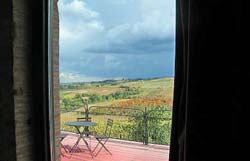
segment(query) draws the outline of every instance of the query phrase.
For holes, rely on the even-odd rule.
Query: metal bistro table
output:
[[[91,150],[87,141],[85,140],[84,135],[84,128],[83,128],[82,132],[80,129],[81,127],[86,127],[95,126],[98,124],[94,122],[87,122],[77,121],[75,122],[66,122],[65,125],[69,126],[73,126],[77,129],[77,133],[78,132],[80,136],[79,135],[78,139],[74,145],[71,149],[70,152],[72,152],[74,148],[76,148],[78,145],[81,139],[83,140],[87,147],[93,159],[93,154]]]

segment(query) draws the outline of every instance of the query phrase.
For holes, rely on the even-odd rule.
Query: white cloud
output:
[[[64,16],[72,18],[78,18],[80,20],[89,20],[93,18],[97,18],[99,15],[99,13],[92,10],[88,8],[85,2],[80,0],[74,0],[69,3],[65,3],[64,1],[59,1],[59,7],[64,11],[62,12],[63,16]]]
[[[132,61],[137,55],[140,62],[146,62],[149,64],[141,65],[150,68],[151,62],[147,60],[152,56],[139,56],[144,54],[152,55],[158,62],[157,58],[164,53],[168,54],[174,51],[175,13],[175,0],[87,0],[59,0],[60,26],[60,60],[64,63],[61,63],[62,75],[60,76],[62,80],[90,80],[101,79],[103,78],[90,77],[85,75],[100,75],[110,77],[113,71],[113,75],[120,76],[126,74],[132,63],[138,63],[138,61]],[[127,75],[131,74],[137,71],[131,70]],[[127,59],[123,58],[122,54],[126,54]],[[75,74],[68,72],[64,71],[74,71]],[[102,53],[101,57],[98,53]],[[155,71],[159,69],[155,67]],[[129,54],[132,56],[127,56]]]
[[[151,40],[162,40],[166,42],[166,39],[174,39],[175,31],[175,11],[174,7],[175,7],[173,0],[169,1],[157,0],[138,0],[137,13],[133,16],[138,17],[136,21],[129,20],[125,23],[121,23],[114,26],[106,30],[105,34],[103,34],[101,38],[93,40],[97,43],[94,43],[88,47],[88,51],[95,52],[99,52],[103,49],[103,53],[111,52],[112,53],[119,52],[119,48],[121,53],[125,53],[122,50],[126,50],[135,54],[139,52],[136,49],[136,43],[143,43],[140,41]],[[140,52],[146,52],[147,48]],[[166,51],[166,48],[162,48],[163,51]],[[152,49],[153,46],[147,46]],[[129,1],[123,1],[123,3],[128,2]],[[157,50],[159,49],[158,46],[156,46]]]
[[[79,54],[82,50],[90,45],[91,45],[92,41],[89,40],[93,38],[94,37],[100,36],[104,28],[101,21],[99,19],[99,13],[88,8],[88,7],[84,1],[76,0],[70,1],[72,2],[67,3],[62,0],[63,1],[59,1],[60,26],[60,46],[61,50],[60,50],[62,54]]]
[[[113,34],[114,38],[117,34],[117,37],[124,36],[125,38],[129,36],[130,34],[131,38],[145,37],[156,38],[162,38],[170,36],[173,36],[175,32],[175,9],[174,0],[139,0],[138,10],[138,14],[134,16],[139,16],[139,20],[135,22],[128,22],[124,24],[121,24],[115,27],[109,31],[109,35]]]
[[[109,53],[119,52],[119,49],[124,50],[129,49],[130,52],[133,52],[133,48],[136,48],[135,43],[141,43],[138,41],[147,39],[151,40],[155,39],[157,40],[162,39],[173,38],[175,33],[175,22],[174,9],[175,5],[173,0],[137,0],[136,3],[137,13],[133,16],[138,17],[136,21],[129,20],[125,23],[121,23],[110,28],[105,28],[103,21],[110,18],[105,16],[105,19],[100,20],[100,13],[90,8],[84,1],[78,0],[74,0],[67,3],[63,1],[59,1],[60,15],[60,46],[62,54],[70,54],[78,56],[84,54],[83,52],[86,51],[95,52],[103,50],[104,53],[111,52]],[[121,7],[121,12],[130,12],[128,11],[122,11],[122,5],[134,3],[136,1],[130,0],[121,0],[119,1],[106,1],[110,3],[112,2]],[[121,18],[114,13],[111,17]],[[106,10],[110,10],[110,8],[105,8]],[[145,52],[148,49],[144,49]]]
[[[60,82],[64,83],[71,82],[85,82],[98,81],[105,80],[105,78],[93,77],[88,76],[80,74],[72,73],[67,73],[64,72],[60,73]]]
[[[116,78],[105,78],[90,76],[85,75],[76,73],[68,72],[61,72],[59,76],[60,78],[60,83],[65,83],[80,82],[87,82],[100,81],[112,79],[119,80],[123,79],[118,77]]]

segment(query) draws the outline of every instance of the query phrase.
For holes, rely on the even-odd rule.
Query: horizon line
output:
[[[154,79],[169,78],[173,78],[176,76],[167,76],[163,77],[156,77],[142,78],[124,78],[116,79],[118,78],[108,79],[96,81],[91,81],[83,82],[85,81],[77,82],[59,82],[59,84],[63,84],[76,83],[91,83],[96,82],[96,83],[100,82],[109,81],[114,81],[129,80],[149,80]]]

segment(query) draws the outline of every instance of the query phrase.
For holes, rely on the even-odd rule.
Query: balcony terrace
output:
[[[75,151],[71,153],[66,153],[62,147],[61,152],[62,152],[61,159],[63,161],[92,161],[90,160],[97,161],[168,161],[169,151],[169,146],[167,145],[151,144],[145,145],[139,142],[121,140],[117,139],[111,139],[106,143],[106,147],[111,151],[112,155],[111,155],[103,149],[101,151],[97,156],[97,157],[92,158],[83,141],[82,143],[82,140],[79,144],[79,148]],[[68,151],[73,146],[76,141],[78,136],[76,134],[70,133],[62,142],[63,144],[66,148]],[[87,141],[90,142],[91,149],[93,149],[97,143],[94,138],[89,139],[88,137]]]
[[[77,104],[77,110],[65,111],[61,111],[61,128],[63,133],[67,132],[67,137],[62,140],[63,145],[69,152],[76,142],[80,131],[86,131],[95,132],[98,134],[103,134],[106,126],[106,120],[110,118],[114,121],[114,125],[112,127],[108,142],[104,145],[111,151],[112,155],[110,155],[104,148],[96,157],[92,158],[90,153],[85,143],[81,140],[76,149],[71,153],[66,153],[62,147],[61,151],[62,161],[85,161],[89,160],[100,161],[168,161],[169,149],[169,141],[171,122],[171,110],[167,108],[159,108],[161,107],[146,109],[148,108],[137,109],[139,108],[134,108],[99,106],[91,106],[86,105],[79,105],[85,108],[80,108]],[[83,118],[92,118],[89,120],[97,125],[95,126],[86,128],[80,127],[76,130],[75,126],[68,127],[70,121],[77,121],[78,119]],[[93,135],[86,136],[85,133],[83,136],[86,140],[92,152],[97,142]]]

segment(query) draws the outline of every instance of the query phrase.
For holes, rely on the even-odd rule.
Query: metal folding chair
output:
[[[78,116],[77,121],[87,121],[91,122],[92,118],[90,117],[79,117]]]
[[[94,136],[95,138],[98,142],[98,143],[93,150],[93,154],[94,152],[97,148],[100,144],[101,145],[100,149],[97,152],[95,156],[96,156],[100,153],[99,152],[104,148],[111,156],[112,154],[107,148],[105,145],[110,137],[111,131],[113,125],[113,121],[112,119],[108,119],[107,122],[105,130],[103,135],[96,135]]]

